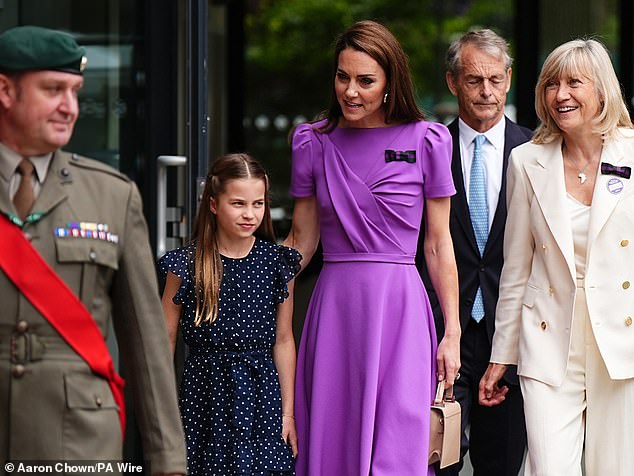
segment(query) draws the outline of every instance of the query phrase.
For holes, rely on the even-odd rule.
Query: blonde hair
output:
[[[270,212],[270,196],[268,176],[260,163],[246,153],[225,154],[214,161],[207,176],[200,206],[198,210],[193,234],[196,246],[194,277],[194,284],[196,292],[196,308],[194,325],[198,326],[205,322],[210,323],[216,321],[218,314],[219,296],[223,270],[222,263],[217,241],[217,234],[218,226],[216,217],[209,209],[211,198],[215,199],[225,191],[227,183],[232,180],[243,179],[260,179],[264,181],[265,187],[265,207],[263,221],[253,235],[271,242],[276,242]]]
[[[594,132],[606,138],[612,137],[616,132],[618,127],[634,128],[622,94],[621,88],[607,50],[603,44],[594,39],[577,39],[562,44],[550,53],[544,63],[535,90],[535,107],[537,115],[541,121],[533,138],[533,142],[541,144],[548,143],[560,137],[562,133],[549,112],[546,100],[546,86],[549,81],[566,77],[583,76],[593,81],[600,101],[600,110],[597,116],[592,120]]]

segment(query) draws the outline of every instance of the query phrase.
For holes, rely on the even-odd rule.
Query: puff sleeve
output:
[[[422,144],[423,152],[422,168],[424,183],[424,196],[427,198],[436,198],[452,196],[456,193],[451,172],[452,146],[452,139],[447,127],[439,123],[430,123]]]
[[[299,273],[302,256],[297,250],[281,245],[277,245],[277,249],[276,284],[276,303],[279,304],[283,302],[289,297],[288,286],[288,282],[294,278]]]
[[[168,252],[159,259],[158,264],[160,274],[164,280],[170,271],[181,279],[181,284],[173,299],[174,304],[181,305],[185,303],[187,295],[187,290],[193,281],[193,274],[195,254],[195,247],[191,245],[189,246],[175,249]]]
[[[315,189],[313,175],[313,163],[314,154],[319,153],[321,149],[314,128],[317,124],[300,124],[293,133],[292,145],[291,182],[290,193],[293,198],[305,198],[315,195]]]

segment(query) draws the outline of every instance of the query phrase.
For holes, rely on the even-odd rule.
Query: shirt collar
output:
[[[0,142],[0,175],[2,175],[3,179],[8,182],[10,180],[22,158],[20,155]]]
[[[10,180],[23,158],[22,156],[7,146],[0,142],[0,173],[6,181]],[[42,155],[29,157],[33,164],[39,182],[42,183],[45,179],[51,160],[53,153],[49,153]]]
[[[498,151],[503,151],[506,121],[504,115],[501,120],[490,129],[483,133],[476,131],[469,126],[460,118],[459,121],[459,133],[463,140],[465,145],[470,145],[477,135],[483,134],[491,145]]]

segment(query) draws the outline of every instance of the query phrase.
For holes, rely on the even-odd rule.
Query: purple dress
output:
[[[426,293],[414,263],[425,197],[448,197],[455,193],[450,171],[451,137],[443,125],[421,121],[393,127],[370,129],[335,129],[327,135],[315,131],[322,123],[299,125],[293,137],[293,163],[291,193],[295,198],[317,197],[324,262],[309,305],[299,350],[296,390],[296,414],[300,453],[296,465],[297,476],[418,476],[434,474],[427,464],[429,415],[435,371],[436,338],[433,318]]]

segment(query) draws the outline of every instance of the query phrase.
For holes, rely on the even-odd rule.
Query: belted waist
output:
[[[382,262],[386,263],[412,265],[415,264],[415,254],[410,254],[372,253],[323,253],[323,262]]]
[[[31,332],[15,332],[11,334],[0,335],[0,360],[8,360],[14,364],[23,364],[47,359],[78,360],[82,360],[80,356],[60,337],[52,336],[41,336]]]
[[[576,277],[576,287],[579,288],[585,288],[585,277]]]
[[[271,349],[256,349],[245,351],[229,351],[203,348],[192,349],[193,355],[215,355],[220,356],[219,367],[227,381],[228,387],[232,395],[230,402],[230,421],[234,428],[241,434],[249,434],[253,428],[256,402],[260,400],[263,391],[262,386],[265,375],[270,374],[271,366]]]

